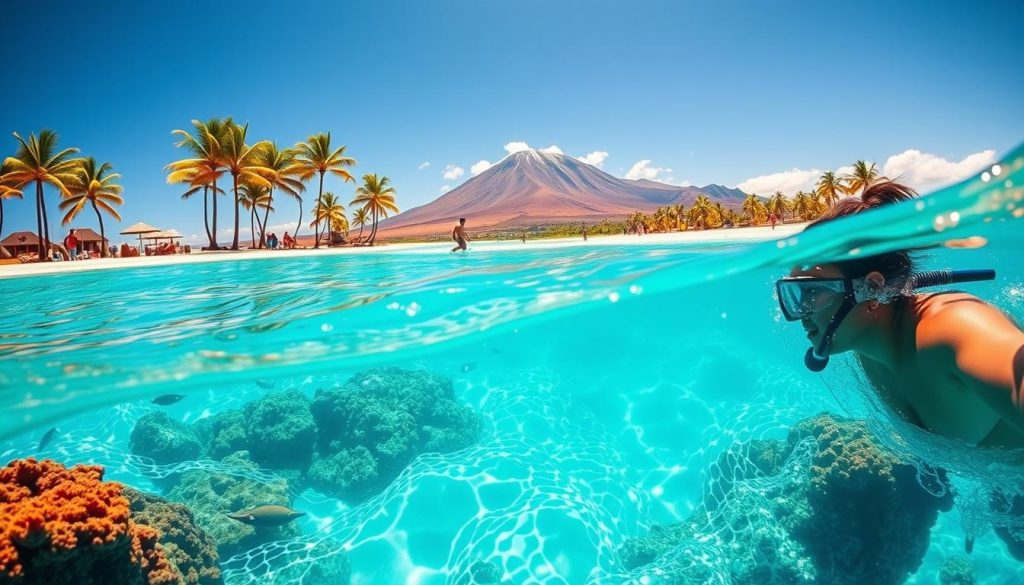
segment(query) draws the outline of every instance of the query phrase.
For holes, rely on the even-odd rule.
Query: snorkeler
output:
[[[467,244],[470,240],[466,232],[465,227],[466,219],[463,217],[459,219],[459,224],[455,226],[452,232],[452,239],[458,244],[450,252],[455,252],[460,250],[467,251]]]
[[[1024,333],[1001,311],[972,295],[956,292],[915,293],[915,288],[994,278],[994,271],[976,270],[917,273],[909,250],[899,250],[882,254],[793,269],[790,276],[776,283],[780,305],[787,320],[802,322],[812,346],[804,361],[813,372],[823,370],[830,356],[853,351],[879,398],[906,420],[929,431],[982,446],[1015,448],[1024,446]],[[896,182],[886,181],[870,186],[859,198],[842,199],[807,229],[829,221],[914,197],[917,192]]]

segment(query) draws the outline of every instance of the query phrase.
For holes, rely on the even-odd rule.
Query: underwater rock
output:
[[[184,505],[170,502],[158,497],[146,494],[130,488],[125,488],[124,493],[130,503],[131,517],[134,521],[157,529],[160,533],[159,543],[168,559],[182,576],[184,585],[220,585],[222,582],[216,545],[211,537],[198,527],[190,510]]]
[[[179,483],[168,493],[168,499],[185,504],[192,510],[196,523],[215,541],[221,559],[227,559],[236,554],[269,541],[290,538],[299,534],[299,527],[293,523],[274,528],[265,528],[246,525],[228,517],[229,513],[264,505],[291,506],[291,498],[287,483],[279,479],[266,484],[244,475],[248,472],[255,472],[259,468],[251,460],[248,453],[243,451],[224,458],[223,463],[230,466],[236,474],[214,470],[193,470],[183,473]]]
[[[940,585],[974,585],[977,583],[973,566],[969,560],[963,556],[948,557],[940,569],[939,578]]]
[[[267,395],[245,406],[245,417],[247,433],[247,446],[254,461],[267,468],[306,468],[312,458],[316,437],[316,427],[310,409],[310,399],[297,391],[286,391]]]
[[[684,524],[653,528],[647,537],[626,542],[618,552],[629,569],[655,561],[661,564],[663,555],[694,539],[710,539],[728,552],[728,572],[732,583],[804,583],[846,585],[869,583],[880,585],[898,585],[919,567],[928,546],[930,531],[940,510],[950,509],[952,497],[936,498],[918,484],[916,468],[875,444],[863,423],[825,414],[802,421],[792,428],[786,441],[753,441],[738,445],[721,455],[712,469],[703,504]]]
[[[0,470],[0,583],[15,583],[19,585],[95,585],[114,583],[129,585],[176,585],[184,582],[158,544],[159,531],[149,526],[138,523],[130,516],[129,502],[120,483],[103,481],[103,467],[80,464],[70,468],[49,460],[40,461],[30,458],[12,461]]]
[[[455,401],[451,380],[433,373],[392,368],[378,368],[357,374],[338,388],[317,390],[311,408],[317,427],[317,454],[309,473],[310,483],[323,492],[357,501],[368,497],[393,480],[412,459],[424,452],[450,452],[475,443],[480,431],[480,421],[470,408]]]
[[[221,459],[236,452],[247,450],[246,420],[243,410],[230,410],[221,413],[209,419],[205,419],[196,423],[195,427],[198,433],[204,435],[208,434],[207,445],[207,455],[214,459]]]
[[[183,423],[172,419],[162,412],[154,412],[141,417],[136,423],[130,435],[130,448],[132,453],[152,459],[156,464],[171,464],[198,458],[202,449],[200,442],[193,429]]]

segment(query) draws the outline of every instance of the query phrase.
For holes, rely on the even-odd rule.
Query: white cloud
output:
[[[458,166],[454,165],[447,165],[444,170],[442,174],[444,179],[451,180],[456,180],[464,174],[464,169]]]
[[[922,152],[916,149],[909,149],[901,153],[889,156],[880,172],[891,179],[903,181],[922,191],[926,191],[960,181],[996,162],[995,151],[990,149],[968,155],[959,161],[951,161],[937,155]]]
[[[995,150],[986,150],[968,155],[958,161],[950,161],[943,157],[913,149],[909,149],[901,153],[889,156],[884,164],[877,168],[880,174],[894,180],[902,182],[924,193],[966,178],[995,162]],[[745,192],[766,195],[779,191],[789,195],[799,191],[812,191],[825,170],[817,169],[804,170],[795,168],[790,170],[750,178],[738,184],[737,188]],[[833,170],[839,178],[853,171],[853,166],[845,165]]]
[[[605,151],[594,151],[576,159],[582,162],[599,168],[601,168],[609,153]]]
[[[542,152],[556,154],[565,154],[557,145],[552,145],[546,148],[538,149]]]
[[[504,145],[505,151],[509,154],[513,154],[521,151],[530,150],[529,146],[526,142],[520,141],[513,141]]]
[[[470,171],[473,176],[476,176],[492,167],[494,163],[492,163],[486,160],[481,160],[471,166]]]
[[[425,169],[431,166],[431,164],[429,161],[425,161],[417,167],[419,168],[417,169],[421,170]]]
[[[744,192],[762,195],[770,195],[780,190],[789,196],[798,191],[808,191],[812,189],[823,172],[818,169],[805,170],[795,169],[754,177],[741,182],[737,187]]]
[[[444,185],[440,187],[440,192],[445,192],[451,189],[450,185]]]
[[[658,177],[663,173],[668,174],[672,173],[672,169],[651,166],[651,160],[646,159],[635,162],[625,176],[626,179],[631,180],[645,179],[652,180],[663,180]]]

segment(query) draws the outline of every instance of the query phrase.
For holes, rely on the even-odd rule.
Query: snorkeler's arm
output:
[[[969,390],[977,394],[1007,422],[1024,431],[1024,333],[1000,311],[974,298],[972,301],[951,303],[920,321],[917,339],[920,345],[950,348],[956,358],[949,363],[950,374],[962,381]]]

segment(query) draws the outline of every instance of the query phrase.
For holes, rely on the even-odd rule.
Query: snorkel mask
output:
[[[789,321],[797,321],[833,306],[841,298],[841,304],[827,326],[818,345],[807,350],[804,361],[807,368],[814,372],[821,372],[829,363],[829,350],[835,335],[842,321],[857,304],[866,300],[873,299],[883,303],[889,303],[899,297],[908,295],[919,288],[967,282],[991,280],[995,278],[995,270],[967,270],[957,271],[945,270],[919,273],[885,286],[880,291],[870,291],[865,278],[827,278],[804,276],[782,278],[776,282],[776,292],[783,315]]]

